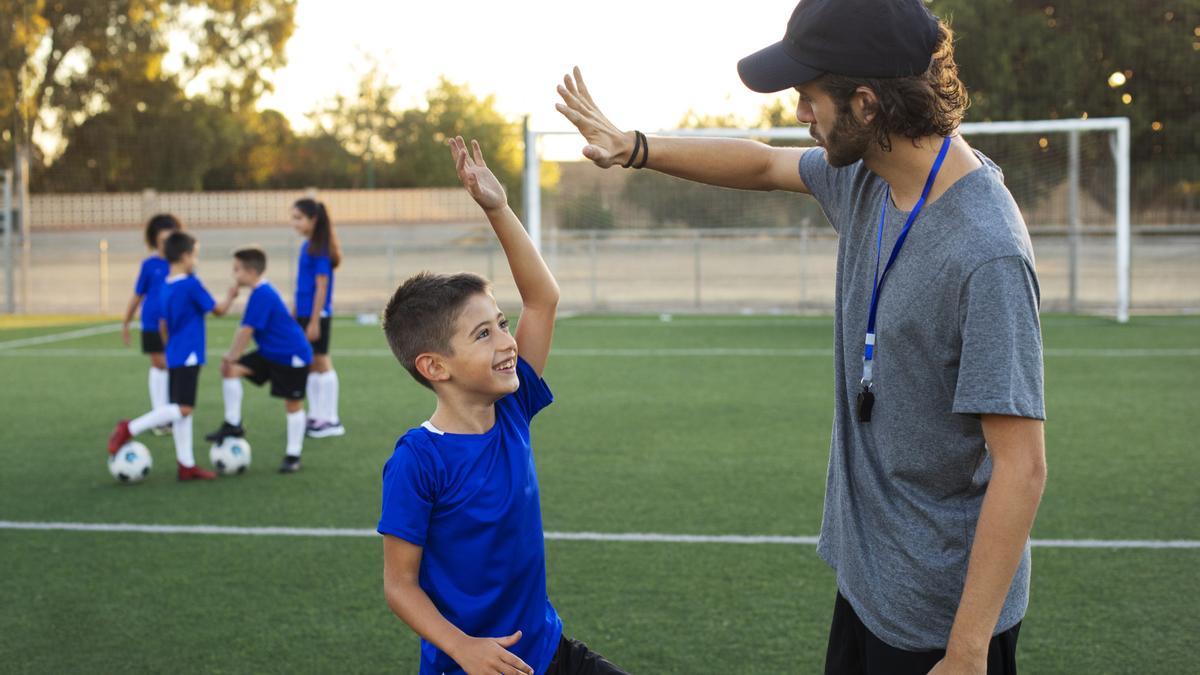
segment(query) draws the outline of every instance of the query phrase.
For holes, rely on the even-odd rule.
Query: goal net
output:
[[[559,280],[566,305],[600,310],[827,311],[833,304],[837,239],[816,202],[806,196],[784,193],[760,193],[705,186],[650,171],[600,170],[578,154],[584,140],[575,133],[528,131],[524,207],[527,224]],[[1043,310],[1106,314],[1126,321],[1129,310],[1130,257],[1128,120],[1116,118],[964,124],[962,135],[999,165],[1029,227],[1037,259]],[[768,129],[699,129],[660,131],[653,135],[749,138],[779,146],[812,145],[806,128]]]

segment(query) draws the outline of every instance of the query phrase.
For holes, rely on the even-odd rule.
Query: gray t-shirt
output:
[[[996,164],[977,152],[983,166],[961,178],[919,214],[881,292],[877,314],[873,391],[877,395],[870,423],[859,423],[855,408],[862,372],[863,347],[875,266],[877,228],[888,185],[861,162],[835,169],[826,162],[824,149],[806,151],[800,163],[800,175],[839,234],[835,319],[835,410],[819,554],[835,569],[838,587],[871,632],[893,647],[912,651],[945,649],[964,584],[972,541],[992,467],[978,415],[989,413],[1044,419],[1042,348],[1038,310],[1039,292],[1028,230]],[[999,633],[1021,621],[1027,606],[1030,568],[1028,543],[996,626]],[[908,215],[889,200],[883,238],[881,272]]]

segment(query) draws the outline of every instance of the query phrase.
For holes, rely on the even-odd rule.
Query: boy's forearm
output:
[[[237,360],[241,356],[248,345],[253,333],[253,329],[247,326],[242,326],[235,335],[227,355],[231,360]]]
[[[135,312],[142,300],[142,296],[135,293],[131,298],[127,306],[123,319],[124,323],[129,324],[132,320]]]
[[[159,333],[161,338],[164,345],[166,345],[168,341],[168,334],[167,323],[165,319],[159,319]]]
[[[520,221],[509,205],[496,209],[484,210],[504,251],[524,306],[528,308],[551,308],[557,306],[560,295],[559,287],[553,275],[531,240]]]
[[[422,638],[433,644],[452,658],[456,658],[460,645],[468,636],[444,617],[417,583],[413,582],[389,585],[386,595],[389,606],[400,619]]]

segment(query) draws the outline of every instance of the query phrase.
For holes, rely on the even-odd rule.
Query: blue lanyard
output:
[[[876,338],[876,321],[879,298],[887,273],[892,267],[908,235],[910,230],[927,199],[951,144],[951,137],[944,137],[938,156],[932,167],[921,195],[908,217],[897,239],[881,275],[879,271],[884,226],[886,218],[887,206],[890,200],[890,185],[886,190],[880,217],[877,238],[877,252],[875,270],[864,348],[862,384],[865,392],[870,391],[873,374],[873,362]]]

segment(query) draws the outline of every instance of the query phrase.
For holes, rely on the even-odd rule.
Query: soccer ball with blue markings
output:
[[[251,463],[251,446],[244,438],[232,437],[227,437],[221,443],[212,445],[210,451],[210,461],[212,466],[220,475],[232,475],[244,473]]]
[[[130,441],[121,447],[116,453],[108,457],[108,468],[113,477],[122,483],[130,484],[142,481],[149,473],[152,467],[152,457],[147,447],[137,441]]]

